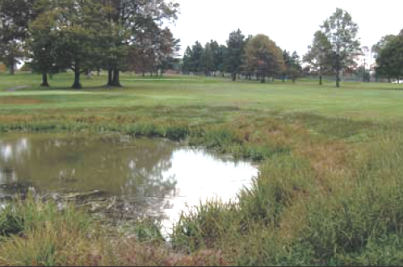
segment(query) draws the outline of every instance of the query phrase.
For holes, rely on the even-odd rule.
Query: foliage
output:
[[[293,84],[301,74],[302,70],[300,59],[296,51],[295,50],[291,56],[288,51],[285,50],[283,53],[284,63],[285,61],[285,67],[286,71],[283,74],[283,83],[284,81],[286,76],[287,76],[291,77]]]
[[[165,70],[172,67],[174,63],[174,58],[179,49],[179,40],[175,39],[169,28],[160,29],[156,23],[152,20],[148,20],[148,23],[144,23],[142,30],[137,33],[135,39],[135,44],[129,48],[129,54],[128,56],[129,60],[127,69],[141,73],[142,73],[144,77],[146,72],[155,73],[158,75],[158,71],[160,71],[162,75]]]
[[[403,63],[402,65],[403,57],[403,33],[396,36],[386,36],[378,43],[377,47],[378,51],[377,62],[377,73],[385,75],[389,77],[394,77],[398,80],[400,80],[400,77],[403,76]]]
[[[311,69],[310,70],[319,74],[319,84],[321,85],[323,84],[322,79],[323,74],[331,69],[331,58],[329,58],[329,54],[326,52],[331,50],[331,44],[325,35],[322,31],[315,32],[313,42],[311,46],[309,46],[309,50],[307,54],[303,56],[303,61],[309,64]]]
[[[170,39],[171,45],[170,49],[176,49],[177,41],[172,38],[170,31],[167,37],[168,31],[159,29],[164,21],[176,20],[179,4],[162,0],[145,1],[119,0],[114,1],[106,0],[96,0],[102,3],[111,10],[110,14],[107,20],[109,25],[108,40],[105,53],[106,57],[103,64],[108,70],[108,86],[120,86],[119,70],[126,69],[128,65],[126,60],[128,46],[135,45],[139,40],[140,51],[136,51],[137,55],[146,56],[152,51],[152,58],[158,58],[155,60],[146,59],[148,66],[150,62],[165,67],[165,58],[161,59],[159,55],[163,49],[153,51],[152,45],[156,43],[161,45],[161,41],[155,41],[160,38],[167,40]],[[165,51],[165,57],[171,55]],[[150,28],[157,29],[150,32]],[[142,36],[137,39],[138,35]]]
[[[240,73],[243,61],[244,50],[245,42],[245,37],[242,33],[240,29],[236,30],[238,31],[231,32],[227,41],[227,49],[225,50],[224,63],[224,69],[232,75],[232,80],[235,81],[238,73]]]
[[[262,83],[264,83],[266,76],[274,75],[281,72],[285,69],[285,65],[281,49],[271,40],[267,36],[263,35],[257,35],[248,40],[245,47],[245,68],[248,73],[256,73],[260,78]]]
[[[25,0],[0,0],[0,58],[9,68],[11,74],[14,74],[15,68],[20,59],[25,56],[24,44],[28,36],[28,25],[37,15],[35,11],[35,7],[38,1],[34,0],[29,1]]]
[[[354,57],[360,54],[360,43],[357,37],[358,29],[359,29],[357,24],[353,22],[351,15],[347,12],[341,9],[337,8],[335,13],[328,19],[324,23],[321,27],[324,35],[325,35],[331,48],[326,51],[327,55],[331,60],[331,65],[336,75],[336,86],[340,87],[340,72],[345,69],[354,65]]]

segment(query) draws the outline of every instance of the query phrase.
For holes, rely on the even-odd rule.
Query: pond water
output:
[[[7,136],[0,138],[0,199],[4,199],[17,192],[26,191],[30,187],[42,194],[52,195],[54,199],[79,199],[84,196],[90,198],[91,210],[103,209],[108,211],[109,215],[123,219],[137,219],[141,217],[152,217],[161,222],[166,235],[173,223],[177,221],[181,212],[206,200],[218,199],[224,202],[234,200],[240,189],[251,186],[252,178],[257,176],[259,170],[248,162],[236,162],[229,157],[220,156],[202,149],[194,149],[187,147],[182,147],[175,143],[167,140],[137,139],[121,136],[73,136],[51,135],[30,135],[26,136]]]

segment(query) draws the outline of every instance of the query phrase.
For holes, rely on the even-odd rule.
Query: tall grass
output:
[[[402,265],[403,261],[401,250],[403,234],[403,169],[401,162],[403,155],[403,135],[378,135],[378,140],[372,144],[365,153],[350,158],[351,162],[341,168],[352,168],[351,172],[343,172],[338,176],[330,172],[317,173],[308,160],[289,155],[280,155],[272,157],[261,166],[261,173],[252,189],[241,192],[239,203],[235,205],[223,205],[212,203],[200,206],[196,213],[181,218],[174,235],[174,244],[193,250],[203,247],[225,250],[239,264],[258,265]],[[333,180],[333,183],[326,183],[325,180]]]
[[[401,204],[403,200],[403,136],[400,125],[392,123],[330,118],[305,113],[291,114],[246,110],[229,118],[211,116],[201,120],[202,114],[189,107],[184,110],[171,108],[168,112],[172,117],[168,120],[151,108],[142,108],[142,114],[152,114],[145,116],[121,113],[115,116],[99,116],[93,113],[85,115],[70,114],[38,115],[32,120],[26,120],[22,117],[1,117],[0,133],[25,132],[79,133],[100,134],[116,132],[136,136],[161,137],[187,142],[191,145],[202,146],[239,157],[249,158],[259,162],[260,173],[251,189],[241,190],[237,203],[224,203],[214,202],[201,205],[195,211],[181,217],[171,238],[172,249],[168,249],[164,244],[157,227],[149,222],[142,222],[126,229],[124,234],[105,229],[84,213],[72,206],[60,212],[56,204],[31,201],[20,201],[0,212],[0,264],[13,265],[104,265],[108,264],[121,265],[207,265],[211,264],[222,265],[403,265],[403,209]],[[196,114],[196,119],[190,118],[189,114]],[[235,109],[227,112],[240,112]]]

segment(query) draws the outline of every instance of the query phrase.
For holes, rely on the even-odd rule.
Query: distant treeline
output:
[[[280,77],[283,79],[290,78],[294,81],[299,77],[302,70],[300,58],[296,52],[291,54],[287,51],[280,48],[268,37],[263,34],[245,37],[239,29],[230,34],[226,45],[220,45],[215,41],[208,42],[203,46],[198,41],[191,47],[187,47],[183,59],[182,72],[186,74],[192,73],[198,75],[215,76],[218,74],[223,76],[228,72],[234,81],[241,75],[248,79],[255,77],[262,82],[265,82],[266,77]]]

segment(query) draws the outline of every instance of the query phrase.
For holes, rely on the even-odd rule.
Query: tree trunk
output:
[[[122,87],[120,83],[120,73],[119,69],[115,68],[114,70],[113,68],[113,77],[112,86],[118,87]]]
[[[46,71],[45,71],[43,72],[42,73],[42,84],[39,86],[45,87],[49,87],[48,79],[48,75]]]
[[[339,70],[337,70],[336,75],[336,87],[339,88],[340,86],[340,74]]]
[[[142,77],[145,77],[145,72],[143,70],[142,75]]]
[[[265,75],[261,75],[261,80],[260,78],[261,83],[265,83]]]
[[[340,60],[339,49],[337,49],[337,60],[336,65],[337,63],[336,68],[336,87],[339,88],[340,86],[340,73],[341,67]]]
[[[15,74],[15,60],[13,55],[11,58],[10,70],[10,74],[13,75]]]
[[[232,75],[232,81],[236,81],[237,75],[238,74],[234,73]]]
[[[113,71],[114,70],[110,69],[108,71],[108,81],[107,86],[113,86]]]
[[[74,83],[72,87],[74,89],[82,89],[82,86],[80,82],[80,74],[81,74],[80,72],[79,63],[76,63],[75,66],[75,71],[74,69],[75,76]]]
[[[320,74],[319,79],[319,85],[323,85],[323,79],[322,74]]]

